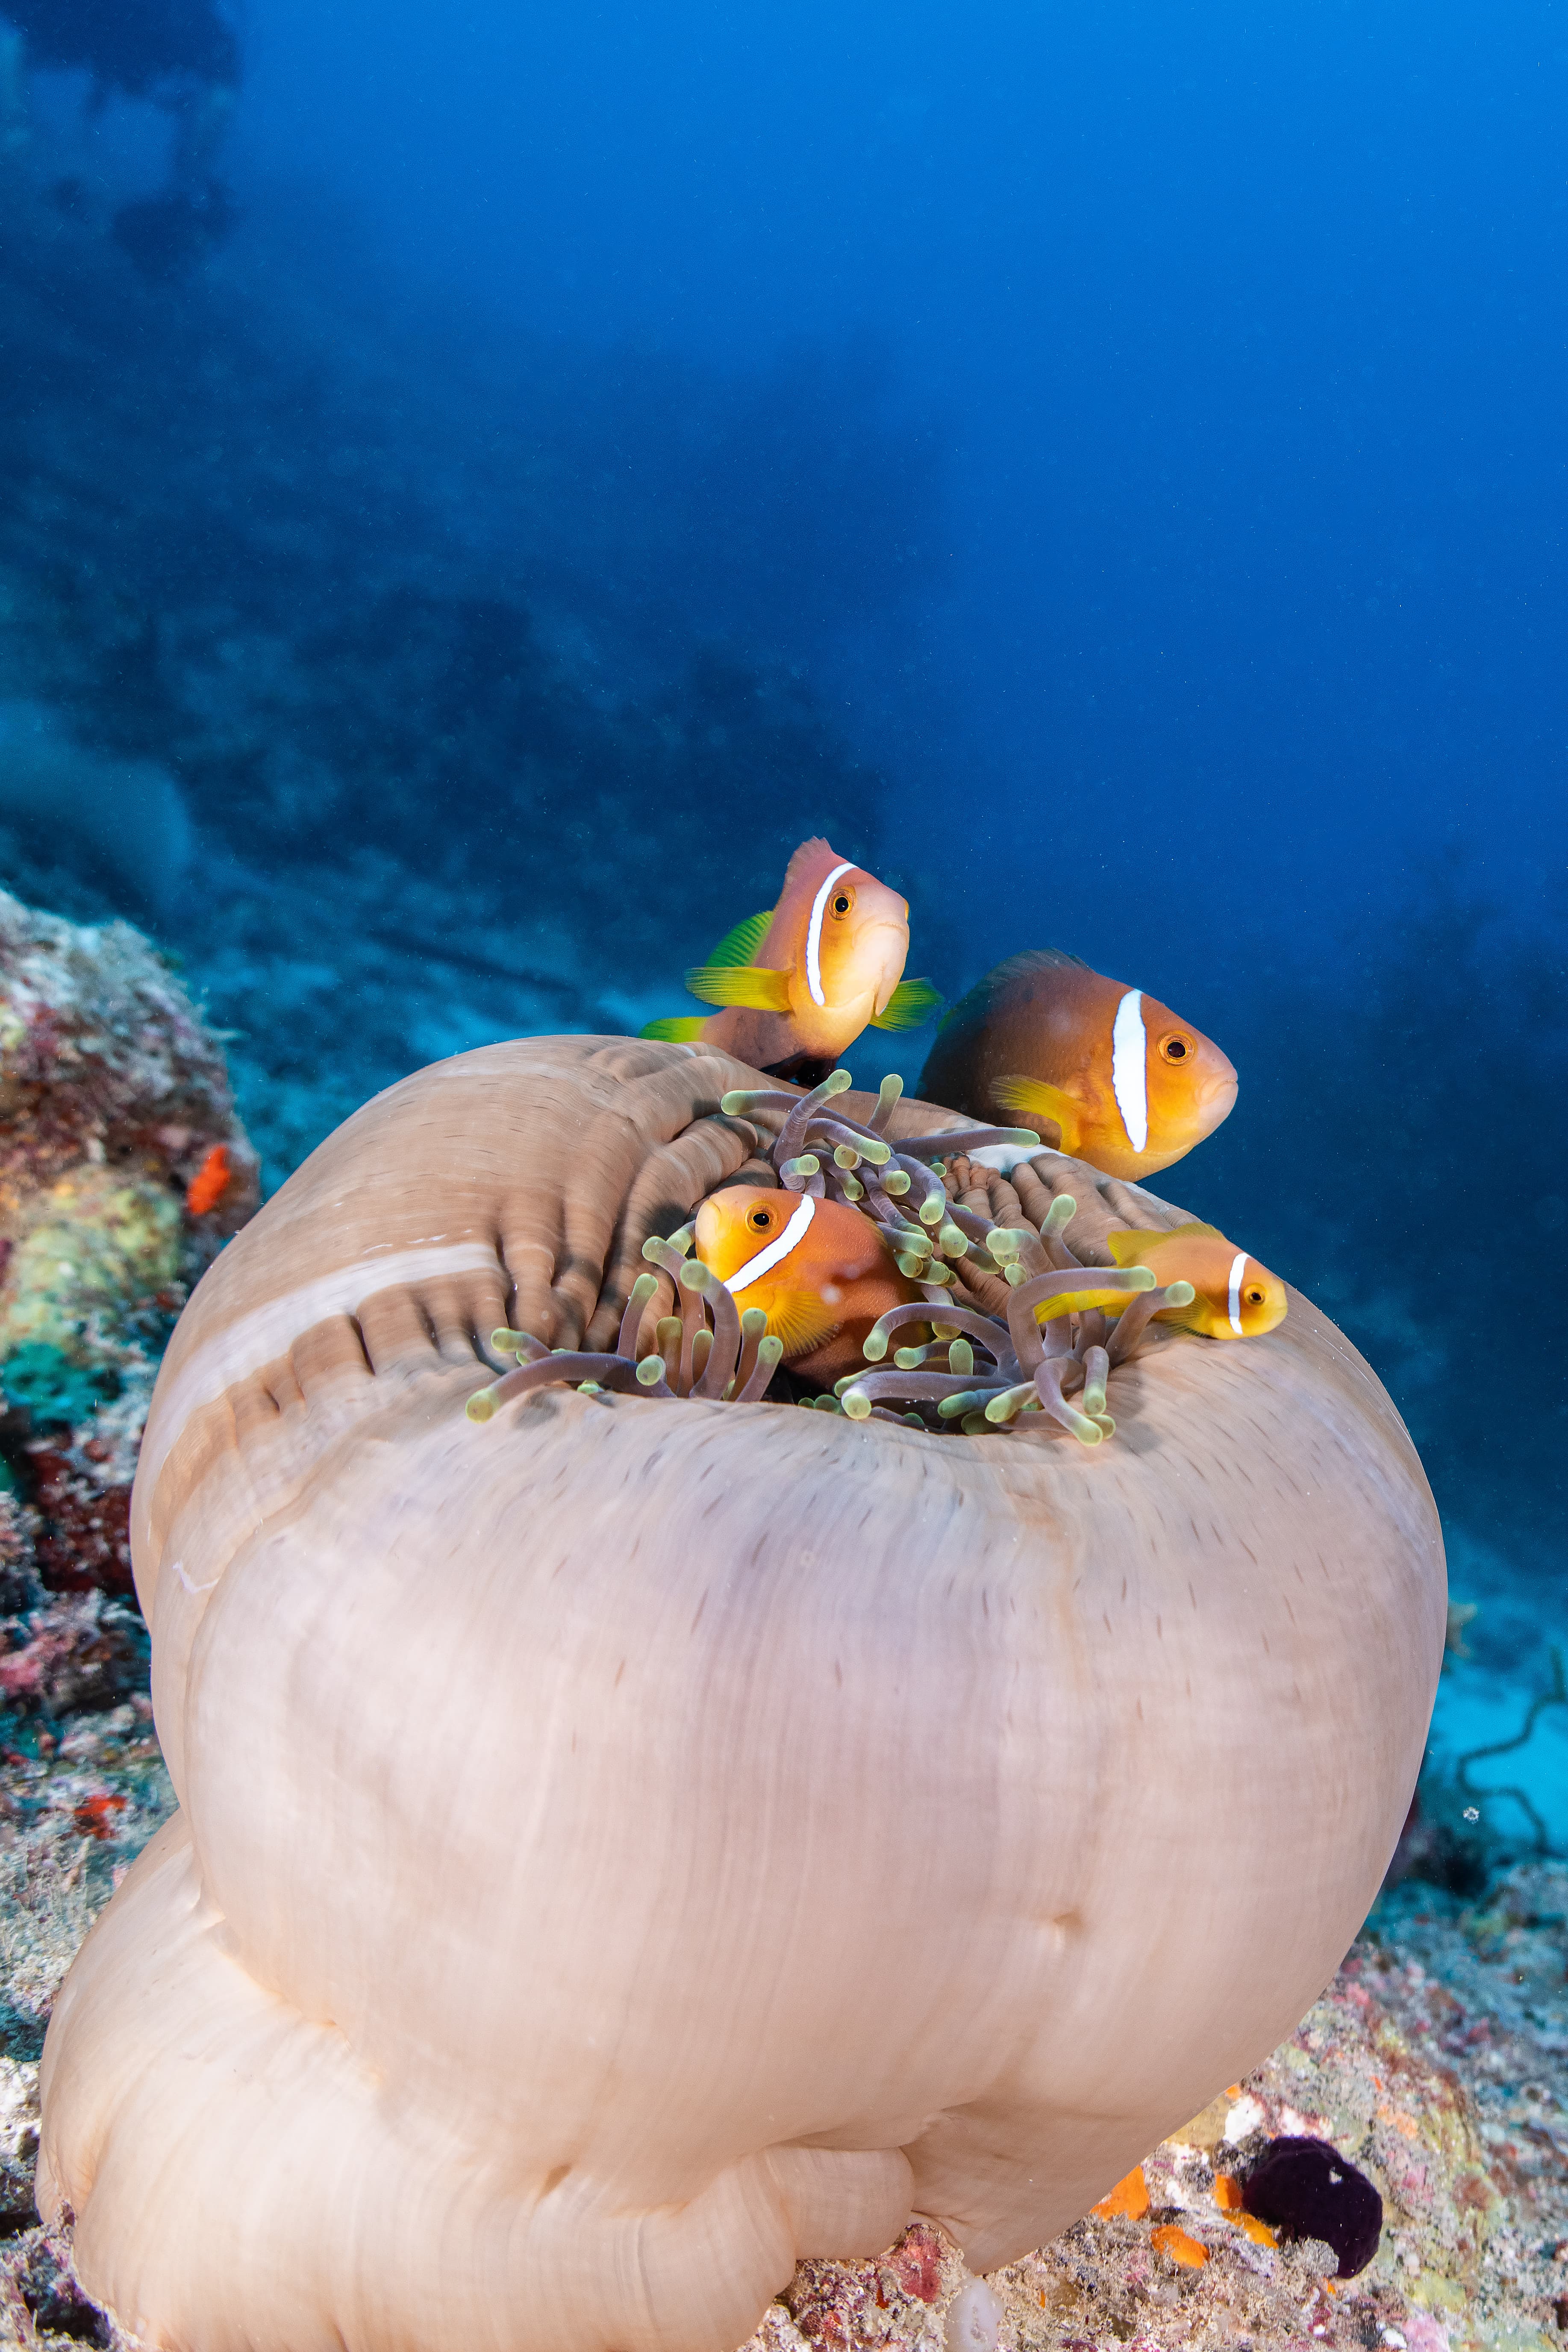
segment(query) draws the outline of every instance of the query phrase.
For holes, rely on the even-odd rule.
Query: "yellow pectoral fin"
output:
[[[1187,1329],[1199,1336],[1228,1339],[1232,1337],[1227,1318],[1219,1317],[1208,1300],[1200,1294],[1184,1306],[1157,1309],[1153,1320]]]
[[[685,975],[686,989],[701,1000],[714,1005],[783,1013],[791,1011],[788,971],[753,966],[725,966],[707,965],[690,969]]]
[[[791,1292],[776,1294],[768,1307],[768,1332],[783,1340],[785,1361],[807,1353],[826,1340],[838,1328],[839,1317],[815,1293]]]
[[[993,1102],[999,1107],[1052,1121],[1059,1128],[1062,1150],[1072,1154],[1079,1139],[1082,1108],[1073,1098],[1047,1082],[1010,1075],[996,1081],[992,1089]]]
[[[895,989],[884,1011],[873,1018],[869,1025],[879,1030],[897,1032],[922,1027],[942,1002],[940,993],[927,979],[900,982]]]
[[[1058,1296],[1040,1303],[1036,1309],[1036,1321],[1043,1323],[1067,1313],[1079,1313],[1099,1308],[1113,1315],[1119,1314],[1130,1304],[1132,1294],[1121,1290],[1086,1290]]]
[[[680,1016],[657,1020],[646,1024],[639,1034],[643,1039],[666,1042],[694,1042],[700,1039],[707,1025],[708,1016]]]
[[[710,952],[705,969],[751,967],[773,920],[773,910],[765,909],[744,919],[732,928]]]

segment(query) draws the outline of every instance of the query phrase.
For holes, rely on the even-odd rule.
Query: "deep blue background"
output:
[[[367,0],[252,0],[245,165],[251,177],[335,191],[391,262],[389,300],[460,340],[508,331],[695,356],[734,376],[802,382],[823,443],[844,371],[929,460],[898,472],[903,502],[820,468],[773,485],[766,525],[734,574],[711,550],[704,593],[731,632],[807,658],[908,790],[896,829],[945,829],[945,886],[998,926],[994,951],[1048,935],[1187,1002],[1271,950],[1323,959],[1382,930],[1446,843],[1523,915],[1564,868],[1568,703],[1563,560],[1568,12],[1557,5],[938,5],[388,6]]]

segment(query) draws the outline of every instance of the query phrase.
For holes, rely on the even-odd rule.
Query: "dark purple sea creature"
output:
[[[1378,2250],[1383,2221],[1383,2202],[1373,2182],[1328,2143],[1313,2137],[1284,2137],[1274,2139],[1242,2187],[1244,2210],[1289,2237],[1315,2239],[1330,2245],[1337,2255],[1340,2277],[1352,2277],[1365,2268]]]

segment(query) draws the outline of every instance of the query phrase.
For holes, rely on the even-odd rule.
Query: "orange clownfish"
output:
[[[873,1222],[847,1203],[773,1190],[733,1186],[703,1202],[695,1222],[695,1255],[724,1282],[741,1308],[757,1307],[767,1312],[767,1331],[784,1341],[784,1360],[809,1380],[824,1384],[863,1365],[863,1342],[873,1323],[892,1307],[922,1297],[921,1288],[902,1276]]]
[[[908,904],[902,898],[819,838],[802,843],[790,860],[778,904],[736,925],[704,963],[686,972],[689,992],[721,1010],[711,1016],[655,1021],[642,1031],[644,1037],[714,1045],[763,1072],[816,1083],[868,1025],[892,1030],[920,1027],[941,1001],[928,981],[901,981],[909,947]]]
[[[1237,1072],[1217,1046],[1153,998],[1095,972],[1073,955],[1039,950],[1008,958],[952,1008],[942,1024],[920,1082],[921,1097],[989,1121],[1004,1110],[1035,1127],[1046,1141],[1111,1175],[1136,1181],[1169,1166],[1209,1135],[1229,1113],[1237,1097]]]
[[[1181,1326],[1206,1337],[1224,1339],[1258,1337],[1275,1328],[1287,1316],[1288,1300],[1285,1284],[1209,1224],[1191,1221],[1167,1232],[1117,1230],[1107,1235],[1107,1244],[1118,1266],[1148,1265],[1162,1287],[1181,1281],[1191,1285],[1195,1295],[1189,1305],[1158,1309],[1154,1319]]]

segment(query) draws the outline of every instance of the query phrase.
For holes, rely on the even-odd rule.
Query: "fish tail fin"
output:
[[[784,1013],[791,1011],[788,971],[755,966],[705,966],[693,967],[685,975],[686,989],[703,1002],[719,1006]]]
[[[1081,1108],[1066,1093],[1047,1082],[1008,1075],[997,1080],[992,1087],[993,1101],[1001,1108],[1027,1114],[1054,1122],[1060,1131],[1062,1150],[1071,1154],[1079,1139]]]
[[[1149,1241],[1165,1237],[1146,1230],[1133,1229],[1118,1229],[1110,1232],[1105,1237],[1106,1244],[1118,1268],[1126,1268],[1137,1263],[1141,1250]]]
[[[881,1014],[874,1016],[869,1025],[875,1029],[897,1032],[922,1027],[943,1000],[930,980],[900,981]]]
[[[641,1038],[653,1041],[691,1043],[700,1039],[707,1024],[708,1016],[680,1016],[656,1020],[645,1025],[639,1033]]]

